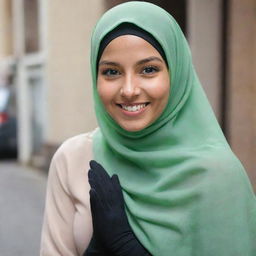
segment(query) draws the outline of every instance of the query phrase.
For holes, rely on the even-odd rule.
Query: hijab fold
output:
[[[94,158],[103,165],[110,175],[118,174],[123,191],[128,218],[133,230],[140,241],[154,256],[186,256],[190,255],[201,256],[256,256],[256,203],[254,194],[247,176],[239,160],[235,157],[225,139],[198,79],[192,63],[190,51],[186,39],[173,17],[164,10],[157,6],[146,2],[133,1],[116,6],[104,14],[95,27],[91,41],[91,62],[95,110],[100,129],[93,135],[93,144]],[[101,40],[110,32],[119,25],[127,22],[135,25],[149,33],[157,40],[163,49],[167,60],[170,73],[170,94],[168,104],[159,118],[147,128],[137,132],[129,132],[120,127],[110,116],[106,111],[99,97],[97,90],[97,58]]]

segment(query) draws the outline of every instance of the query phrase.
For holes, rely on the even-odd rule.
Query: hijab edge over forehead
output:
[[[97,66],[98,64],[100,59],[105,49],[110,42],[116,38],[125,35],[133,35],[139,37],[143,39],[152,45],[159,53],[165,62],[168,68],[168,63],[163,49],[157,40],[150,34],[144,30],[135,25],[131,23],[126,22],[120,24],[114,29],[105,35],[105,37],[101,40],[98,52],[97,59]]]

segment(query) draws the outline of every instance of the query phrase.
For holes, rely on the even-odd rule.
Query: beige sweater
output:
[[[78,136],[69,139],[62,144],[55,154],[52,160],[49,172],[44,219],[41,241],[41,245],[40,256],[75,256],[82,255],[89,243],[92,235],[92,225],[90,208],[89,195],[90,186],[88,182],[87,173],[89,169],[89,161],[93,158],[92,153],[92,133],[78,135]]]

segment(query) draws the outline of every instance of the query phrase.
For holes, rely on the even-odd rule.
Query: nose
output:
[[[140,92],[140,88],[138,82],[132,75],[127,75],[122,85],[120,92],[121,96],[125,98],[130,99],[134,97],[139,96]]]

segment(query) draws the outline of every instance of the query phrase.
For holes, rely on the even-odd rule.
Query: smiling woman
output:
[[[41,255],[90,256],[94,255],[138,256],[143,255],[166,256],[173,255],[177,256],[256,255],[256,199],[243,167],[231,150],[220,128],[201,86],[192,63],[190,51],[186,40],[178,25],[171,15],[157,6],[146,2],[131,1],[113,8],[103,15],[95,27],[91,42],[91,66],[95,107],[99,128],[91,133],[79,135],[66,141],[55,154],[50,168],[44,224],[42,234]]]

